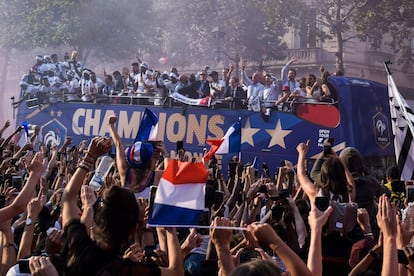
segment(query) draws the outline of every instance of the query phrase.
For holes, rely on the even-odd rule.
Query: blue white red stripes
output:
[[[183,162],[173,159],[169,163],[159,183],[150,217],[148,224],[150,226],[181,226],[185,227],[192,226],[198,226],[200,221],[200,217],[205,207],[205,184],[207,180],[208,173],[203,163]]]
[[[204,157],[205,161],[209,160],[215,154],[219,154],[236,153],[240,152],[241,144],[241,118],[237,121],[228,129],[223,138],[219,139],[211,140],[207,140],[205,141],[212,146],[209,151]]]
[[[134,142],[141,141],[153,141],[157,140],[158,130],[158,119],[156,115],[150,110],[146,108],[140,124],[138,132]]]

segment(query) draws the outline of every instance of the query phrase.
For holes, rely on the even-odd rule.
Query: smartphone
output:
[[[176,144],[176,151],[177,153],[181,150],[183,149],[183,141],[181,140],[179,141],[177,141]]]
[[[19,191],[22,189],[22,177],[20,176],[12,176],[11,183],[13,187]]]
[[[48,236],[54,231],[58,229],[54,227],[49,227],[46,232],[47,236]]]
[[[329,156],[327,155],[331,154],[332,148],[332,146],[328,145],[324,145],[323,148],[323,152],[324,156]]]
[[[5,195],[0,195],[0,208],[1,208],[5,207],[5,203],[6,197]]]
[[[332,153],[332,147],[334,144],[334,138],[331,137],[327,139],[324,143],[323,148],[323,152],[324,156],[327,156]]]
[[[149,206],[149,213],[151,217],[152,209],[153,207],[156,194],[156,192],[158,188],[157,186],[150,186],[150,190],[149,203],[148,208]]]
[[[398,259],[398,263],[401,264],[408,265],[409,263],[408,259],[404,251],[399,249],[397,252]]]
[[[285,199],[289,197],[290,193],[288,189],[284,189],[280,191],[279,194],[279,195],[281,199]]]
[[[245,249],[241,252],[240,257],[240,263],[244,263],[259,260],[261,260],[260,253],[258,252],[253,249]]]
[[[406,188],[406,193],[407,201],[410,202],[414,202],[414,185],[407,185]]]
[[[199,225],[202,226],[210,226],[210,213],[208,208],[205,208],[203,212],[200,216],[199,221]],[[209,233],[209,228],[200,228],[196,230],[198,231],[197,232],[202,235],[208,235]]]
[[[230,178],[234,178],[236,174],[237,167],[237,163],[235,161],[231,160],[230,160],[228,164],[228,173]]]
[[[321,211],[325,211],[329,206],[330,205],[330,201],[328,197],[323,196],[319,196],[315,198],[315,204],[317,208]]]
[[[216,208],[219,208],[223,202],[224,200],[224,192],[222,191],[217,191],[216,189],[214,196],[214,203],[216,206]]]
[[[157,257],[157,256],[154,251],[156,250],[156,246],[152,245],[146,245],[144,248],[144,252],[145,256],[147,259],[151,259],[151,257]]]
[[[20,259],[19,261],[18,259],[19,272],[22,273],[32,273],[30,272],[29,263],[29,259]]]

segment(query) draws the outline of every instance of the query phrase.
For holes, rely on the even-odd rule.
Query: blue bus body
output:
[[[46,105],[42,108],[30,108],[24,103],[18,108],[17,121],[18,126],[26,121],[30,124],[40,126],[44,143],[63,144],[65,136],[71,136],[75,145],[86,138],[88,140],[96,136],[109,136],[107,119],[110,114],[118,115],[118,132],[126,145],[131,144],[138,130],[141,118],[146,107],[155,113],[159,119],[158,138],[164,141],[168,150],[174,155],[176,142],[182,140],[188,156],[198,158],[202,157],[204,148],[210,148],[204,140],[222,138],[227,129],[241,116],[242,130],[241,158],[243,162],[251,162],[255,157],[262,162],[266,162],[272,170],[279,165],[280,160],[291,160],[295,165],[297,157],[296,145],[301,142],[312,141],[308,157],[313,157],[321,152],[323,141],[330,136],[335,139],[335,149],[340,150],[348,145],[358,148],[365,157],[389,157],[394,155],[394,150],[388,98],[388,89],[386,85],[362,79],[343,77],[334,77],[329,80],[337,92],[338,102],[335,106],[339,113],[338,125],[333,126],[319,125],[318,121],[331,115],[323,113],[311,115],[317,122],[304,119],[293,112],[273,111],[269,118],[264,118],[261,113],[223,108],[213,108],[188,106],[185,110],[180,106],[167,107],[150,105],[102,104],[75,102],[66,102]],[[236,153],[216,157],[224,164]]]

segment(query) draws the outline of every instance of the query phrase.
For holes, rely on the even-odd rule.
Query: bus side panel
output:
[[[388,90],[386,85],[371,81],[354,78],[344,78],[348,83],[349,87],[347,96],[341,99],[345,104],[342,104],[344,115],[348,120],[343,124],[349,124],[348,130],[351,136],[347,136],[348,146],[356,147],[365,156],[391,156],[394,154],[393,139],[390,117],[388,94]]]

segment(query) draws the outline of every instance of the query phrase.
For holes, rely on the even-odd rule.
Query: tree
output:
[[[369,0],[367,4],[363,8],[359,10],[354,20],[354,23],[359,34],[359,38],[364,41],[369,40],[378,47],[386,34],[392,38],[389,45],[394,52],[398,55],[397,61],[401,64],[408,65],[413,62],[413,53],[410,38],[413,39],[414,19],[414,7],[411,0],[396,0],[392,1],[382,0]]]
[[[74,35],[80,24],[80,19],[75,12],[75,8],[79,5],[79,1],[53,1],[41,0],[37,1],[21,0],[12,2],[11,1],[0,1],[0,23],[3,28],[1,28],[0,44],[4,47],[23,49],[38,47],[59,46],[57,45],[68,44],[74,39]]]
[[[335,54],[336,58],[336,69],[341,72],[345,73],[343,56],[345,43],[358,37],[355,27],[353,23],[359,15],[358,11],[366,5],[367,0],[362,1],[358,0],[316,0],[303,5],[308,8],[312,8],[316,10],[316,17],[315,19],[304,16],[305,21],[310,22],[310,23],[316,20],[316,23],[320,26],[319,33],[316,34],[320,40],[331,39],[335,39],[337,50]]]
[[[104,1],[94,0],[58,0],[54,1],[44,0],[31,1],[27,0],[6,1],[2,0],[0,4],[0,25],[9,27],[1,29],[0,46],[24,49],[38,47],[60,46],[67,45],[79,51],[82,60],[85,61],[92,51],[97,56],[105,56],[107,60],[130,56],[139,52],[150,52],[159,44],[156,25],[148,23],[152,13],[152,2],[148,0],[135,1],[119,0],[108,0]]]
[[[155,6],[157,6],[158,21],[163,31],[164,45],[164,51],[168,53],[169,59],[173,64],[184,65],[193,62],[199,65],[211,64],[212,61],[235,62],[241,55],[245,59],[260,62],[264,59],[280,59],[285,57],[286,46],[281,39],[287,29],[275,25],[263,11],[266,5],[261,2],[244,0],[210,1],[194,1],[190,0],[174,1],[167,1],[157,0]]]

